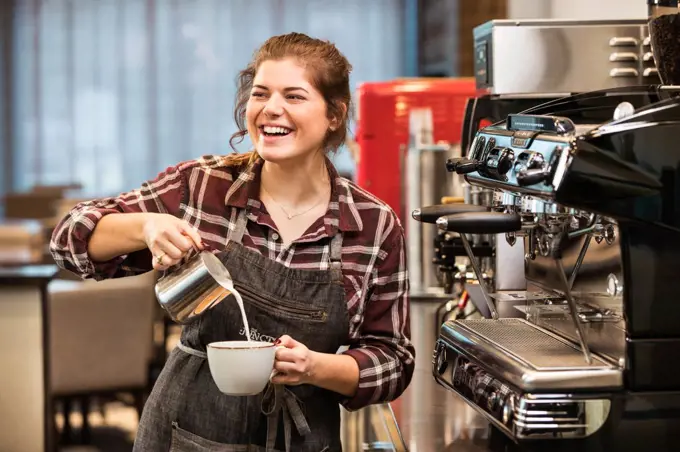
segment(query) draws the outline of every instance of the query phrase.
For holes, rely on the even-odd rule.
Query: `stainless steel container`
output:
[[[462,188],[456,186],[455,182],[459,176],[446,171],[446,160],[454,155],[455,149],[447,143],[434,144],[432,137],[432,113],[430,109],[413,109],[410,115],[410,142],[402,166],[402,177],[404,181],[402,197],[407,215],[402,221],[406,231],[407,251],[409,258],[409,277],[412,290],[425,292],[441,286],[433,260],[435,256],[434,240],[438,233],[436,225],[422,223],[411,218],[411,212],[424,206],[440,204],[443,197],[462,194]]]
[[[228,271],[216,255],[207,251],[203,251],[194,255],[178,268],[160,278],[155,285],[155,294],[161,306],[175,322],[183,324],[190,322],[225,299],[234,291],[232,278]]]

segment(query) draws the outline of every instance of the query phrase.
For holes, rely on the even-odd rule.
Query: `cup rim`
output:
[[[246,345],[250,342],[246,340],[241,341],[220,341],[214,342],[207,344],[207,347],[212,348],[218,350],[245,350],[264,349],[274,347],[276,344],[264,341],[250,341],[253,343],[258,345],[250,346]],[[226,344],[234,342],[238,342],[243,344],[242,346],[228,345]]]

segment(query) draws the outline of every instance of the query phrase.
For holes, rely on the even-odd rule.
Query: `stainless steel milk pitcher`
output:
[[[219,258],[209,251],[203,251],[194,255],[181,265],[161,277],[155,285],[155,292],[157,299],[161,306],[176,323],[185,324],[190,322],[218,304],[226,298],[234,291],[232,278],[228,271]]]

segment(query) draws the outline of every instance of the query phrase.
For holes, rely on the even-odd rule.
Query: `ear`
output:
[[[343,118],[347,115],[347,109],[348,109],[346,104],[339,101],[336,105],[338,110],[338,115],[336,115],[330,119],[330,125],[329,129],[332,131],[336,131],[341,123]]]

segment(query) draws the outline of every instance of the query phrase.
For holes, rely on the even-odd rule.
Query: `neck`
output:
[[[307,158],[303,161],[295,161],[279,163],[264,162],[261,174],[261,186],[270,196],[274,196],[277,202],[282,202],[291,207],[301,206],[319,198],[320,194],[327,193],[331,181],[328,172],[323,152],[317,152],[313,158]]]

